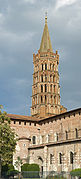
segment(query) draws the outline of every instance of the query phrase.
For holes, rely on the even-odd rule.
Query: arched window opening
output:
[[[53,103],[52,97],[53,97],[51,94],[51,103]]]
[[[54,86],[54,94],[55,92],[55,84]]]
[[[42,72],[43,70],[43,63],[42,65]]]
[[[66,140],[68,140],[68,132],[66,130]]]
[[[45,70],[47,70],[47,64],[45,62]]]
[[[70,164],[73,164],[73,152],[70,152]]]
[[[41,75],[41,82],[43,82],[43,75]]]
[[[52,67],[52,68],[54,72],[54,63]]]
[[[32,139],[32,143],[35,144],[36,144],[36,136],[33,136]]]
[[[77,128],[75,128],[76,138],[78,138],[78,132]]]
[[[59,153],[59,164],[62,164],[62,153]]]
[[[41,95],[41,103],[43,103],[43,97]]]
[[[45,73],[45,82],[47,82],[47,75]]]
[[[45,83],[45,92],[47,92],[47,85]]]
[[[53,164],[53,160],[54,156],[53,154],[50,154],[50,164]]]
[[[47,96],[45,94],[45,104],[47,101]]]
[[[50,80],[52,83],[52,75],[50,75]]]
[[[43,92],[43,85],[41,85],[41,92]]]
[[[50,92],[52,92],[52,83],[50,86]]]
[[[57,140],[58,142],[58,132],[56,135]]]
[[[52,64],[50,62],[50,69],[51,71]]]

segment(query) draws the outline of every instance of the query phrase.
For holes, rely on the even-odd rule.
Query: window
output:
[[[45,92],[47,92],[47,85],[45,83]]]
[[[76,138],[78,138],[78,132],[77,128],[75,128]]]
[[[34,123],[34,126],[36,126],[36,123]]]
[[[54,65],[53,63],[52,69],[54,70]]]
[[[55,84],[54,86],[54,94],[55,92]]]
[[[73,164],[73,152],[70,152],[70,164]]]
[[[16,124],[16,121],[14,121],[14,124]]]
[[[43,75],[41,75],[41,82],[43,82]]]
[[[42,72],[43,70],[43,63],[42,65]]]
[[[62,164],[62,153],[59,153],[59,164]]]
[[[21,121],[19,121],[19,125],[21,125]]]
[[[45,62],[45,70],[47,70],[47,64]]]
[[[58,142],[58,132],[56,135],[57,139]]]
[[[50,75],[50,80],[52,83],[52,75]]]
[[[45,83],[47,80],[47,75],[45,73]]]
[[[52,83],[50,86],[50,92],[52,92]]]
[[[23,146],[25,147],[26,145],[24,142]]]
[[[36,144],[36,136],[33,136],[32,139],[32,143],[35,144]]]
[[[68,140],[68,132],[66,130],[66,140]]]
[[[53,96],[51,94],[51,104],[52,102],[52,98]]]
[[[31,122],[29,124],[31,127]]]
[[[50,69],[51,71],[52,64],[50,62]]]
[[[50,164],[53,164],[53,154],[50,154]]]
[[[45,94],[45,104],[47,101],[47,96]]]
[[[43,92],[43,85],[41,85],[41,92]]]
[[[41,103],[43,103],[43,97],[41,95]]]
[[[26,122],[24,122],[24,125],[26,125]]]

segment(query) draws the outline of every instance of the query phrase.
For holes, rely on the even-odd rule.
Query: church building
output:
[[[48,29],[47,20],[47,16],[45,16],[45,24],[41,42],[40,47],[37,54],[33,54],[33,63],[34,67],[33,78],[32,93],[32,97],[31,116],[27,116],[11,114],[8,114],[11,120],[11,128],[15,129],[18,136],[18,140],[16,148],[16,152],[14,153],[13,160],[14,164],[18,156],[22,159],[23,163],[29,161],[29,163],[36,163],[40,165],[40,170],[42,173],[46,171],[49,173],[52,171],[59,173],[63,172],[68,173],[73,169],[77,168],[81,168],[81,112],[81,108],[69,111],[63,106],[60,103],[60,95],[59,74],[58,70],[59,60],[59,56],[58,51],[54,52],[52,46]],[[68,174],[68,178],[70,178],[69,176]]]

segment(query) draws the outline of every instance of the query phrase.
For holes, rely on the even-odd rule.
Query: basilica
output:
[[[32,93],[32,97],[31,116],[27,116],[11,114],[8,114],[11,120],[11,128],[15,129],[18,136],[18,140],[16,148],[16,152],[14,153],[13,160],[13,165],[19,155],[23,162],[24,163],[28,161],[30,163],[35,163],[39,164],[41,172],[47,171],[49,172],[54,171],[59,173],[61,172],[65,172],[69,173],[72,169],[81,168],[81,112],[81,108],[69,111],[60,103],[60,95],[59,74],[58,70],[59,60],[59,56],[58,51],[54,52],[52,46],[49,33],[47,21],[47,16],[45,16],[45,23],[42,37],[41,41],[40,48],[37,53],[38,54],[33,54],[33,63],[34,67],[33,76]]]

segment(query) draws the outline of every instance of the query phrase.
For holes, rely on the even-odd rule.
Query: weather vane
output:
[[[46,10],[45,15],[47,18],[47,12]]]

